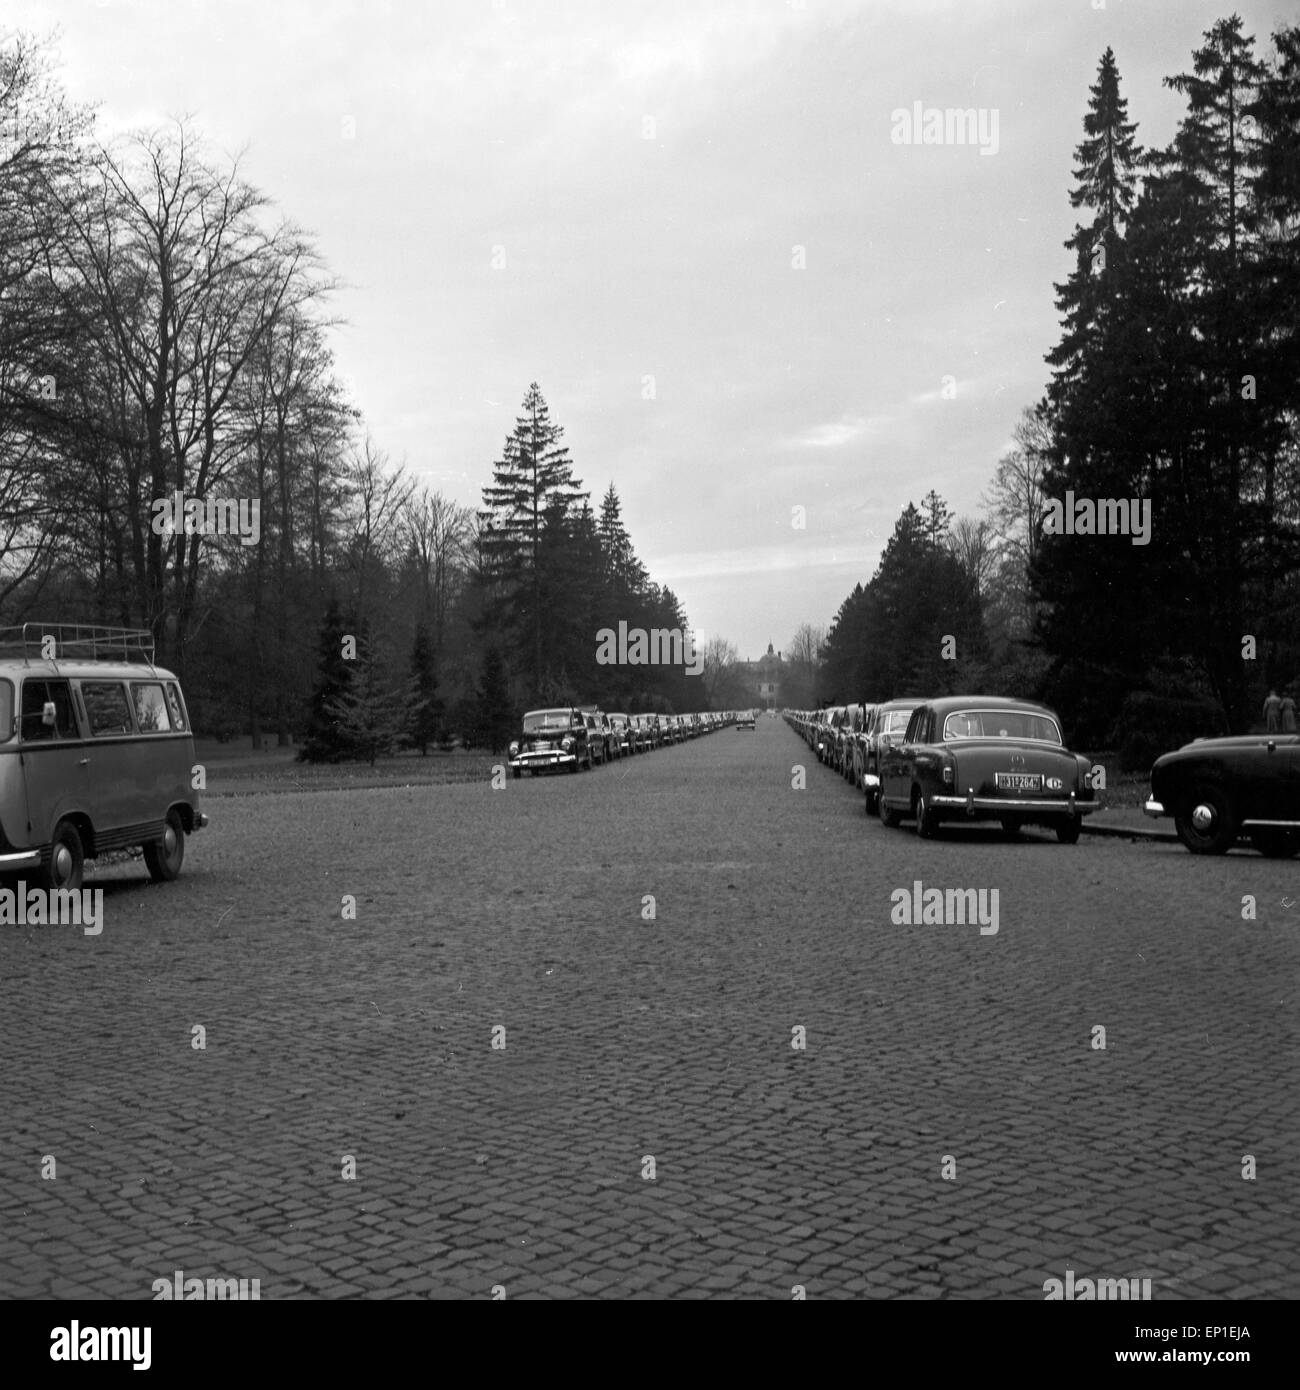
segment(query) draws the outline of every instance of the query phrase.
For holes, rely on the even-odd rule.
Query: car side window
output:
[[[69,683],[65,680],[28,680],[23,683],[20,728],[22,742],[29,743],[77,737],[77,731],[71,703]],[[46,726],[43,721],[44,704],[54,702],[57,721],[53,727]]]
[[[920,710],[914,712],[909,721],[904,736],[904,743],[912,744],[920,741],[920,736],[924,721],[924,711]]]
[[[133,733],[133,726],[125,689],[120,682],[83,682],[81,688],[92,735],[97,737]]]
[[[171,726],[162,683],[132,683],[131,690],[137,724],[142,733],[159,732],[170,732]]]

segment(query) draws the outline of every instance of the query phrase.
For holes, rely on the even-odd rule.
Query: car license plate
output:
[[[1040,774],[1013,773],[997,773],[995,777],[996,787],[1000,789],[1019,791],[1040,791],[1042,786],[1042,778]]]

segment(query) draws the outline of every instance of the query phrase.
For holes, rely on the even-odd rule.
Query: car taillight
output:
[[[955,779],[955,772],[954,767],[950,764],[945,764],[942,769],[942,780],[945,786],[953,786]]]

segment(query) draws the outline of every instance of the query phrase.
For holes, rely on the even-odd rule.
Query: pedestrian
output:
[[[1292,687],[1288,686],[1284,689],[1281,701],[1280,712],[1281,731],[1285,733],[1295,733],[1297,729],[1296,704]]]
[[[1282,702],[1275,689],[1271,689],[1264,703],[1263,711],[1267,733],[1279,733]]]

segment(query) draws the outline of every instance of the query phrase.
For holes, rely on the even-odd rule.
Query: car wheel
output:
[[[1001,827],[1004,835],[1010,838],[1015,838],[1019,836],[1023,827],[1021,822],[1017,818],[1010,816],[1005,816],[1000,819]]]
[[[1271,858],[1293,858],[1300,852],[1300,831],[1273,827],[1256,827],[1249,830],[1251,842],[1259,853]]]
[[[1075,815],[1064,821],[1057,824],[1055,828],[1058,842],[1062,844],[1076,844],[1080,837],[1082,825],[1082,816]]]
[[[63,889],[77,891],[81,889],[84,864],[84,850],[79,832],[71,822],[64,820],[57,825],[52,840],[49,861],[42,867],[40,878],[45,888],[50,891]]]
[[[151,877],[156,882],[174,881],[180,873],[184,857],[185,835],[178,811],[173,808],[167,814],[165,828],[161,838],[143,846],[144,858]]]
[[[929,839],[934,837],[937,829],[938,823],[933,810],[923,793],[918,790],[914,793],[913,807],[916,833],[921,838]]]
[[[877,798],[876,803],[880,820],[883,825],[888,828],[895,828],[901,823],[901,813],[889,807],[885,801],[881,791],[877,791]]]
[[[519,768],[515,768],[511,770],[513,777],[516,781],[520,779],[522,775],[522,770]]]
[[[1175,812],[1175,826],[1178,837],[1192,854],[1224,854],[1236,841],[1237,821],[1230,803],[1221,789],[1215,786],[1204,786],[1197,789],[1192,798]]]

